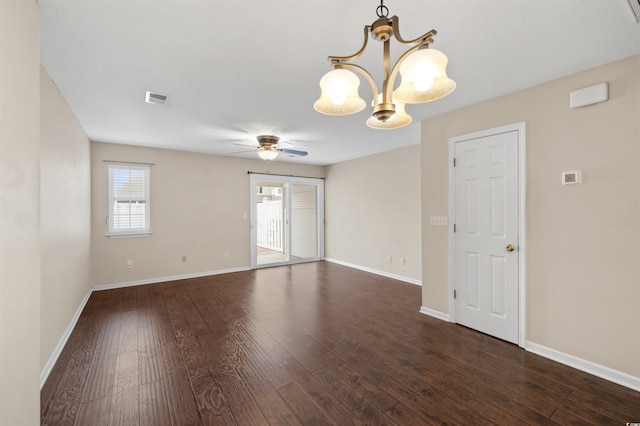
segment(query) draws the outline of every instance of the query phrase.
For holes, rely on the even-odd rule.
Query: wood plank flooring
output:
[[[513,345],[418,313],[421,302],[420,287],[325,262],[318,262],[104,291],[94,292],[41,392],[41,421],[47,425],[272,425],[325,424],[350,425],[499,424],[572,424],[619,425],[640,421],[639,393],[529,353]]]

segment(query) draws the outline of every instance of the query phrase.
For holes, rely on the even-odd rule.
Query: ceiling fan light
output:
[[[394,93],[395,96],[406,103],[420,103],[433,101],[441,98],[452,92],[456,88],[456,83],[446,75],[446,69],[448,60],[445,54],[435,49],[423,49],[410,54],[400,66],[400,72],[402,80],[400,85]]]
[[[373,116],[368,119],[366,123],[368,127],[375,129],[387,130],[399,128],[406,126],[412,122],[412,117],[405,112],[405,104],[397,100],[394,100],[396,110],[395,114],[385,121],[382,121]]]
[[[264,160],[272,160],[276,158],[279,154],[280,151],[277,148],[273,147],[267,148],[263,147],[259,147],[256,151],[260,158]]]
[[[336,69],[325,74],[320,81],[321,92],[321,96],[314,104],[314,109],[321,113],[329,115],[347,115],[356,113],[360,111],[365,107],[366,103],[359,95],[358,90],[360,82],[359,78],[352,72],[344,69]]]

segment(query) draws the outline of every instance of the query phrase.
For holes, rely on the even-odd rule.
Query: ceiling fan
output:
[[[273,160],[282,152],[294,156],[304,156],[308,155],[308,152],[299,150],[291,149],[294,145],[289,142],[280,142],[280,138],[278,136],[270,135],[258,135],[257,140],[259,145],[255,151],[263,160]],[[250,150],[241,151],[229,153],[232,155],[252,151]],[[247,146],[255,146],[236,143],[236,145]]]

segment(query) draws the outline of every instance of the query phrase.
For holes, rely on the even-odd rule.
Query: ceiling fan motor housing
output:
[[[273,146],[278,144],[279,140],[279,137],[272,135],[260,135],[256,137],[258,141],[260,146],[264,148],[269,149]]]

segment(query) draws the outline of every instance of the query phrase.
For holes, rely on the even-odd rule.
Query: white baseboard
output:
[[[449,314],[448,314],[428,308],[424,306],[422,306],[419,311],[420,313],[442,320],[448,322],[450,322],[450,318]]]
[[[577,369],[593,375],[640,392],[640,377],[636,377],[623,372],[618,371],[559,351],[528,341],[524,344],[526,350],[536,354],[560,363]]]
[[[370,268],[330,258],[323,259],[328,262],[334,263],[367,272],[397,280],[420,286],[422,286],[422,281],[415,279],[394,274]]]
[[[93,291],[107,290],[110,289],[122,288],[132,286],[149,284],[193,278],[196,278],[215,275],[251,270],[249,267],[239,267],[237,268],[233,268],[222,270],[210,271],[179,275],[162,277],[118,283],[98,285],[93,286]]]
[[[78,320],[93,290],[90,288],[81,302],[69,324],[41,372],[40,375],[40,390],[43,387],[52,369],[59,357],[72,332],[75,327]]]
[[[601,378],[640,392],[640,377],[636,377],[629,374],[576,357],[529,341],[527,341],[524,348],[528,351],[562,364],[569,366]],[[448,322],[450,321],[450,315],[422,306],[419,312],[426,315]]]

